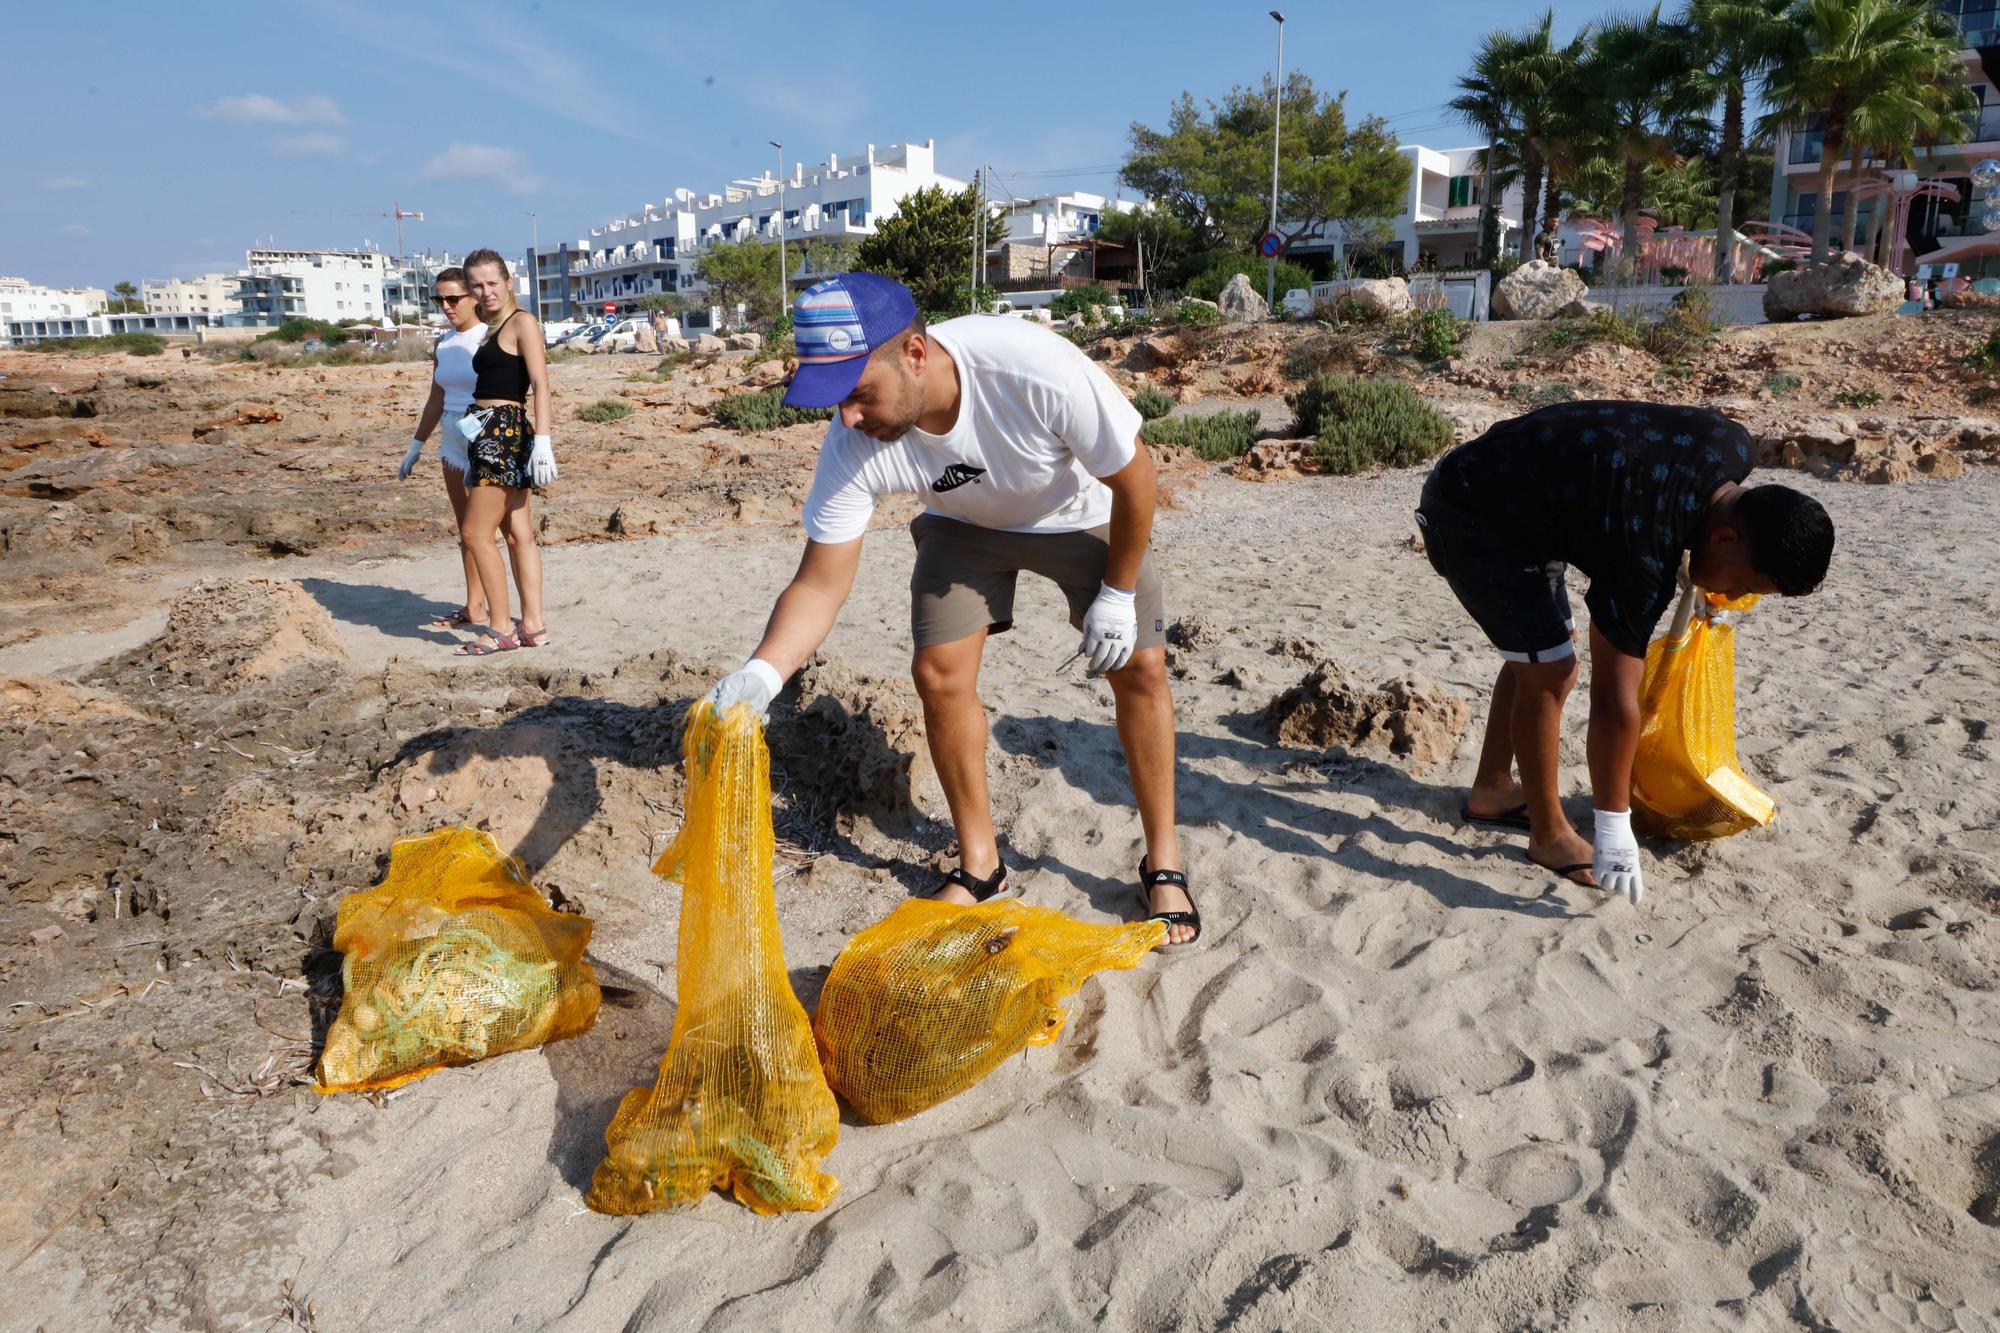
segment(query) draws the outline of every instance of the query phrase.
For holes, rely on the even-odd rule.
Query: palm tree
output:
[[[1500,140],[1510,127],[1510,108],[1500,84],[1510,38],[1505,32],[1489,32],[1474,57],[1472,70],[1458,79],[1459,94],[1448,102],[1448,109],[1463,122],[1483,134],[1489,146],[1479,154],[1478,164],[1483,176],[1479,263],[1489,267],[1497,257],[1498,237],[1495,190],[1496,171]]]
[[[1935,106],[1937,90],[1958,85],[1957,50],[1962,39],[1954,26],[1927,0],[1800,0],[1795,14],[1802,30],[1798,42],[1780,60],[1767,81],[1766,100],[1775,108],[1767,120],[1775,126],[1802,129],[1810,117],[1820,117],[1822,136],[1817,205],[1813,227],[1813,261],[1821,262],[1829,255],[1835,178],[1850,147],[1874,127],[1923,123]]]
[[[1690,64],[1688,31],[1662,18],[1658,5],[1643,16],[1613,17],[1594,29],[1582,82],[1595,110],[1594,120],[1609,133],[1624,168],[1620,212],[1623,222],[1623,254],[1634,261],[1639,255],[1639,215],[1645,201],[1646,169],[1673,166],[1679,159],[1665,133],[1679,116],[1697,111],[1701,98],[1687,74]]]
[[[1681,20],[1697,58],[1692,73],[1695,89],[1710,105],[1719,100],[1724,108],[1717,157],[1716,240],[1714,281],[1722,284],[1733,277],[1735,192],[1742,161],[1745,104],[1750,92],[1792,49],[1802,30],[1789,19],[1797,0],[1690,0]]]
[[[1488,132],[1498,162],[1518,161],[1523,182],[1522,259],[1532,258],[1537,205],[1542,199],[1546,174],[1545,157],[1557,95],[1577,69],[1578,43],[1559,46],[1554,41],[1552,8],[1520,31],[1496,30],[1487,36],[1476,55],[1473,71],[1460,80],[1461,95],[1450,104],[1452,111]]]

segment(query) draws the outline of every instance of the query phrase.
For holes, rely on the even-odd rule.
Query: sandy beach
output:
[[[457,552],[431,536],[392,552],[211,556],[184,577],[153,574],[136,605],[0,646],[9,893],[0,907],[0,1174],[1,1326],[22,1327],[608,1328],[945,1327],[1614,1329],[2000,1327],[2000,789],[1991,733],[2000,674],[2000,473],[1885,487],[1790,476],[1833,512],[1842,544],[1820,595],[1760,605],[1740,630],[1738,732],[1747,770],[1779,803],[1775,825],[1711,845],[1651,843],[1642,909],[1531,871],[1518,838],[1457,824],[1494,661],[1408,535],[1422,472],[1260,482],[1191,469],[1155,533],[1175,618],[1182,841],[1208,926],[1201,945],[1088,983],[1058,1044],[1028,1052],[955,1101],[890,1127],[847,1121],[828,1165],[843,1189],[824,1212],[761,1219],[720,1195],[679,1213],[603,1218],[581,1206],[617,1098],[653,1077],[674,1015],[677,894],[646,870],[678,822],[678,713],[750,647],[800,542],[784,515],[547,551],[551,649],[462,662],[420,620],[454,599]],[[341,893],[375,883],[395,836],[483,822],[546,889],[591,915],[607,1006],[584,1038],[427,1077],[387,1098],[320,1097],[303,1084],[326,959],[312,949]],[[907,676],[909,540],[892,514],[870,536],[857,592],[801,692],[774,713],[781,918],[793,984],[807,1007],[844,940],[929,882],[950,841]],[[984,666],[997,819],[1024,898],[1100,922],[1128,916],[1140,845],[1104,686],[1058,667],[1075,646],[1053,587],[1031,584]],[[1474,722],[1433,764],[1382,751],[1280,747],[1262,716],[1273,699],[1329,659],[1370,683],[1413,674],[1463,700]],[[1588,820],[1582,699],[1572,701],[1563,757],[1572,816]]]

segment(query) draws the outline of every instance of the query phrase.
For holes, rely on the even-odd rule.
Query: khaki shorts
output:
[[[1018,574],[1025,571],[1047,577],[1059,586],[1069,603],[1071,624],[1078,627],[1101,587],[1109,552],[1109,525],[1082,531],[1046,533],[1000,531],[926,513],[910,524],[917,553],[911,581],[913,641],[917,648],[956,642],[979,632],[1002,633],[1011,627]],[[1165,612],[1162,586],[1149,551],[1143,560],[1136,589],[1137,649],[1160,646],[1165,640]]]

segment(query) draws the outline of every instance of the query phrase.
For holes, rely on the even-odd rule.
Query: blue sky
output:
[[[964,177],[984,161],[1018,194],[1070,187],[1110,191],[1132,120],[1158,125],[1181,89],[1212,98],[1271,71],[1276,27],[1263,4],[1161,0],[1072,6],[736,3],[615,9],[542,3],[425,4],[330,0],[298,5],[110,3],[89,6],[8,4],[10,122],[0,157],[0,272],[60,286],[236,269],[249,243],[394,248],[393,219],[332,214],[333,209],[387,214],[396,203],[427,215],[406,225],[410,247],[526,249],[534,209],[546,245],[685,186],[703,191],[772,165],[771,139],[784,141],[789,162],[934,136],[940,171]],[[1476,39],[1489,28],[1524,24],[1541,5],[1428,0],[1418,5],[1293,4],[1287,11],[1285,62],[1329,89],[1348,88],[1350,112],[1386,115],[1403,140],[1447,147],[1470,139],[1440,108]],[[1556,11],[1564,33],[1614,7],[1582,4]]]

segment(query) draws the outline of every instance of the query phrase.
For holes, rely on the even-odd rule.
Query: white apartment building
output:
[[[834,156],[811,166],[798,162],[782,180],[772,172],[730,182],[722,191],[698,196],[683,187],[634,214],[592,229],[589,236],[534,252],[534,309],[545,319],[599,315],[608,303],[620,313],[633,312],[642,296],[658,293],[698,293],[703,288],[696,271],[701,255],[721,245],[776,242],[781,231],[787,243],[802,248],[790,257],[793,283],[813,277],[802,251],[814,241],[865,237],[910,194],[933,185],[960,192],[968,183],[936,173],[933,140]]]
[[[1389,248],[1399,252],[1405,271],[1416,271],[1427,259],[1437,269],[1472,267],[1478,263],[1480,220],[1484,199],[1484,176],[1477,165],[1483,146],[1439,150],[1408,143],[1397,150],[1412,166],[1400,213],[1385,220],[1393,237]],[[1518,252],[1522,212],[1522,189],[1518,183],[1504,190],[1498,203],[1499,254]],[[1288,253],[1293,257],[1328,254],[1337,262],[1346,255],[1348,236],[1339,224],[1328,224],[1293,243]]]
[[[1136,212],[1144,202],[1114,198],[1086,192],[1067,192],[993,201],[993,217],[1005,224],[1004,239],[988,249],[988,281],[997,287],[1048,282],[1067,276],[1082,279],[1095,278],[1093,250],[1082,243],[1093,239],[1106,215]]]
[[[145,311],[150,314],[231,314],[240,311],[239,280],[235,274],[213,273],[185,279],[148,280],[141,283],[141,293]]]
[[[236,274],[239,310],[229,317],[230,324],[274,326],[292,318],[310,318],[333,322],[356,319],[378,322],[385,316],[384,291],[386,280],[395,269],[394,260],[375,251],[355,250],[253,248],[246,253],[246,269]]]
[[[0,276],[0,323],[17,320],[75,319],[103,312],[108,302],[107,291],[96,288],[55,289],[31,283],[22,278]]]

